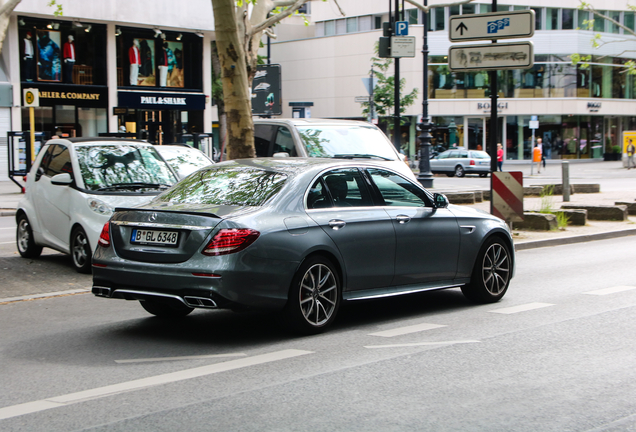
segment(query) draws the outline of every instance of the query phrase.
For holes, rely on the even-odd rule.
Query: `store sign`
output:
[[[37,90],[39,97],[39,106],[71,105],[87,107],[98,107],[103,108],[108,106],[108,96],[106,87],[92,86],[81,86],[90,88],[78,90],[76,86],[67,86],[60,84],[48,84],[30,83],[32,89],[23,88],[24,93],[23,97],[26,98],[26,90]],[[25,98],[25,107],[28,101]]]
[[[271,115],[282,115],[282,104],[281,91],[282,87],[281,80],[281,67],[278,63],[271,65],[258,65],[256,73],[252,83],[251,92],[251,97],[252,115],[258,115],[262,116]]]
[[[491,103],[489,102],[485,102],[483,103],[481,102],[477,104],[477,106],[478,110],[482,110],[486,113],[490,113],[491,107]],[[497,104],[497,108],[498,112],[501,112],[508,109],[508,102],[500,102]]]
[[[587,109],[591,112],[599,112],[599,111],[601,108],[601,102],[588,102],[587,105]]]
[[[184,94],[145,92],[128,92],[120,91],[118,94],[118,107],[122,107],[142,109],[175,110],[204,110],[206,105],[206,96],[202,94]]]

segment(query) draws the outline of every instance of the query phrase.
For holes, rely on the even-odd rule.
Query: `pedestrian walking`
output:
[[[502,172],[502,169],[504,153],[501,142],[500,144],[499,142],[497,145],[497,163],[498,171]]]
[[[634,155],[636,152],[636,148],[633,143],[631,138],[630,138],[626,149],[627,153],[627,169],[629,169],[636,168],[636,164],[634,160]]]
[[[542,152],[540,146],[539,148],[540,143],[536,143],[534,148],[533,151],[533,163],[536,163],[537,169],[537,173],[540,173],[541,164],[542,160]]]
[[[545,154],[546,154],[545,150],[543,146],[542,138],[537,138],[537,144],[541,152],[542,164],[544,168],[546,167]]]

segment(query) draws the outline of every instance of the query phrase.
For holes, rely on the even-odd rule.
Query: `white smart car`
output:
[[[48,247],[71,255],[73,264],[77,271],[87,273],[91,272],[91,258],[103,226],[108,220],[116,207],[130,207],[150,201],[154,196],[177,182],[177,177],[153,145],[142,141],[107,138],[50,139],[39,153],[27,177],[26,194],[19,203],[16,215],[17,229],[16,238],[18,250],[22,257],[34,258],[39,256],[43,247]]]

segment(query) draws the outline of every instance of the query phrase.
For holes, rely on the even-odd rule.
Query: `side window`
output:
[[[307,198],[307,209],[316,209],[333,207],[331,200],[323,183],[322,179],[318,179],[312,186],[309,191]]]
[[[373,200],[361,174],[355,167],[351,169],[343,169],[331,171],[322,176],[325,185],[335,207],[350,207],[373,206]]]
[[[449,158],[458,158],[459,156],[459,152],[457,151],[451,151],[448,157]]]
[[[461,151],[459,157],[462,158],[468,158],[468,153],[465,151]]]
[[[50,153],[50,160],[48,165],[44,172],[45,175],[51,177],[58,174],[62,173],[66,173],[73,174],[72,165],[68,148],[59,144],[54,146],[54,150]]]
[[[254,126],[254,132],[255,152],[257,157],[269,157],[273,155],[270,151],[271,146],[271,142],[273,138],[275,130],[277,127],[273,125],[262,125],[258,124]]]
[[[440,154],[439,155],[438,159],[443,159],[448,158],[449,154],[448,152],[444,152]]]
[[[378,169],[368,169],[367,171],[375,184],[383,199],[385,206],[406,207],[430,207],[432,206],[425,192],[419,188],[398,175],[390,172]]]
[[[53,153],[58,145],[50,145],[46,150],[42,158],[40,165],[37,170],[35,180],[37,181],[40,179],[41,175],[45,173],[51,161]]]
[[[277,132],[273,150],[272,154],[281,153],[288,153],[290,157],[296,157],[297,155],[295,147],[291,133],[288,128],[280,126]]]

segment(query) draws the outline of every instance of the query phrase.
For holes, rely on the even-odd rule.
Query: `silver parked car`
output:
[[[303,333],[318,333],[334,322],[341,302],[457,287],[473,302],[497,302],[505,295],[514,272],[515,259],[512,239],[506,224],[501,219],[474,209],[450,205],[443,195],[430,193],[417,183],[379,163],[312,158],[264,158],[223,162],[199,170],[145,205],[127,209],[118,209],[103,229],[93,261],[93,293],[97,296],[139,301],[149,313],[162,317],[182,317],[196,308],[265,308],[282,310],[290,325]]]
[[[455,176],[462,177],[466,174],[479,174],[480,177],[486,177],[490,171],[491,158],[485,151],[458,149],[451,149],[441,153],[430,160],[431,173],[442,173],[446,174],[450,177]]]
[[[179,179],[183,179],[195,171],[201,168],[214,163],[209,157],[199,150],[184,144],[174,144],[172,145],[156,145],[155,148],[161,155],[175,172]]]

